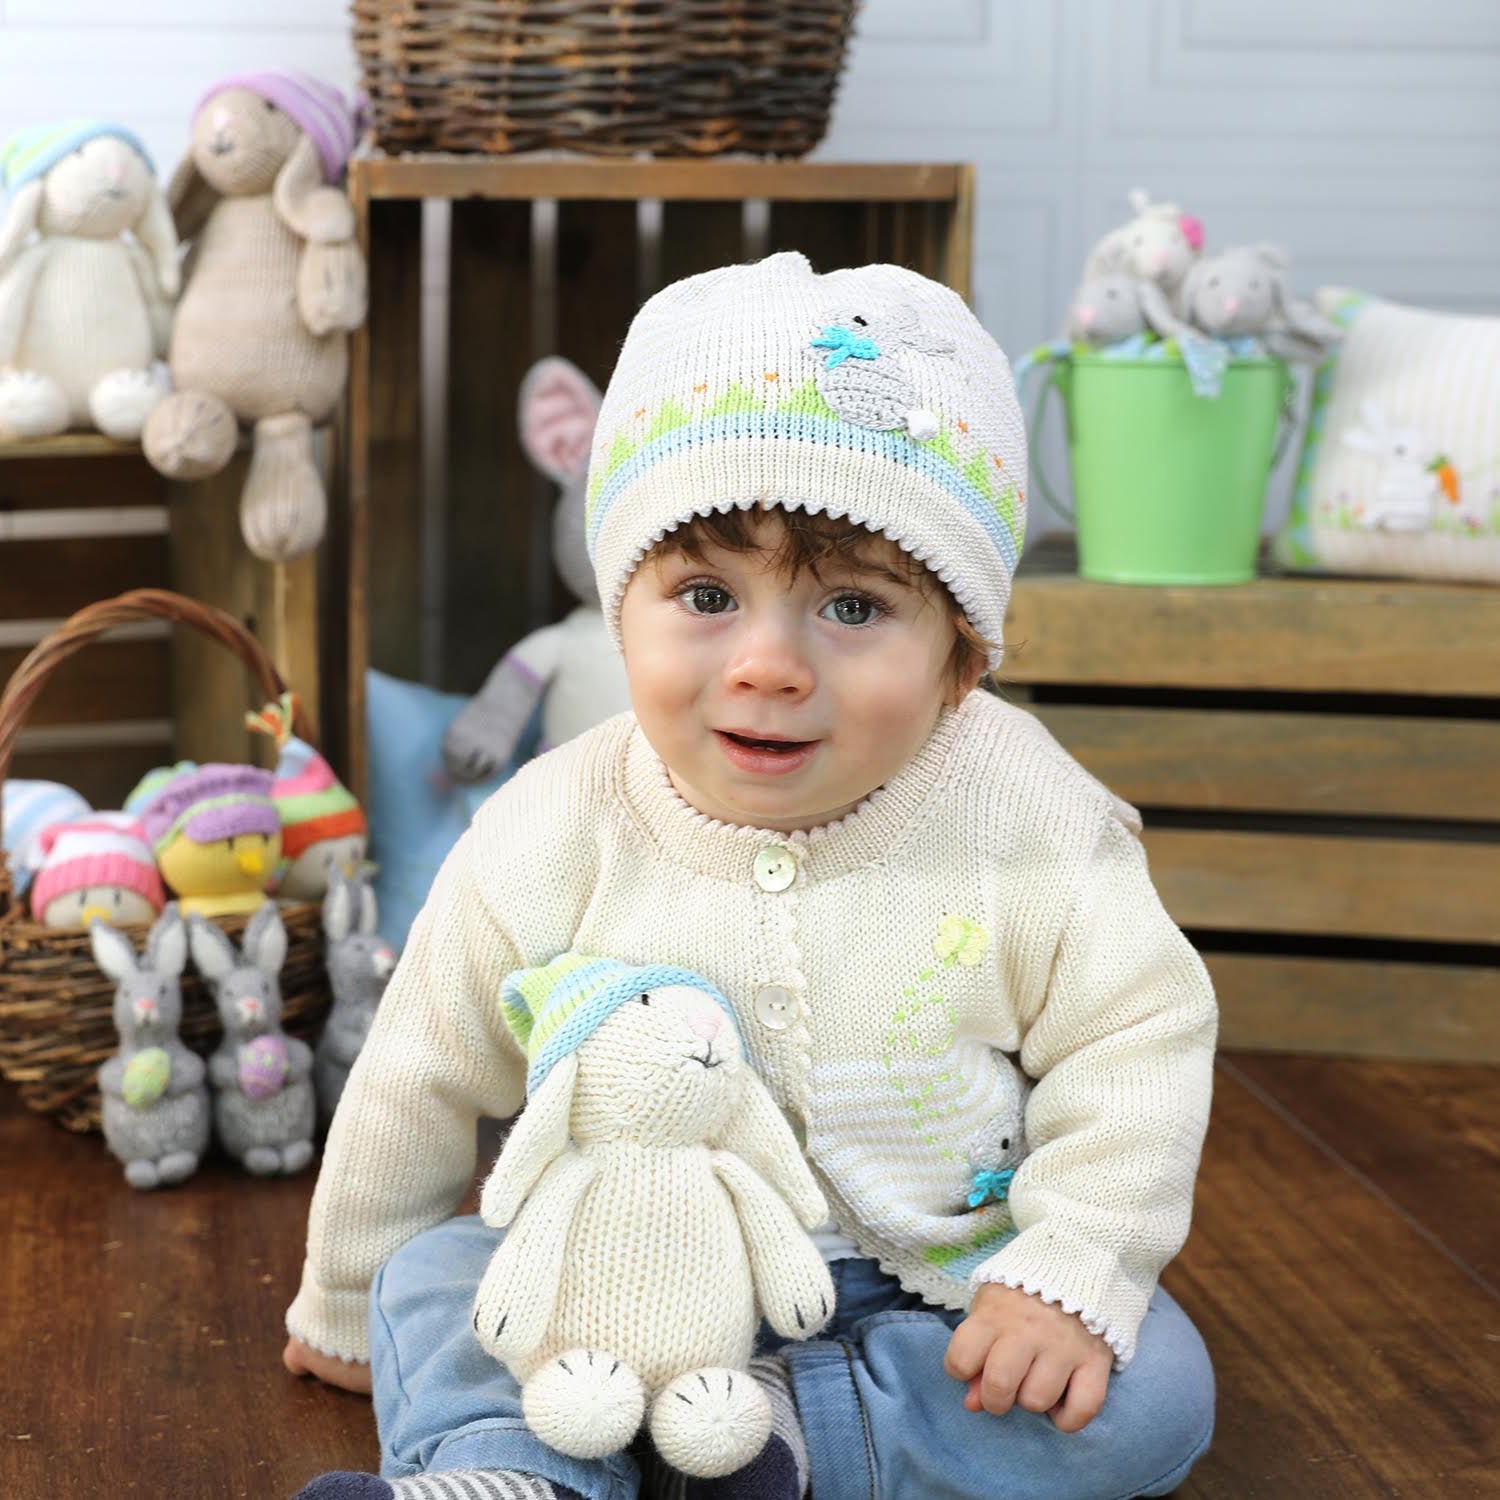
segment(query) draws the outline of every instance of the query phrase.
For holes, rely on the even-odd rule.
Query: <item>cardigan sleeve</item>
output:
[[[476,1127],[479,1116],[507,1117],[519,1108],[524,1095],[525,1061],[500,1016],[500,979],[520,965],[515,944],[480,894],[473,872],[475,837],[472,829],[451,851],[417,920],[347,1083],[329,1134],[312,1203],[301,1287],[286,1315],[287,1331],[314,1348],[344,1359],[368,1361],[368,1292],[378,1267],[402,1244],[451,1215],[472,1180],[476,1163]]]
[[[1017,1234],[972,1273],[972,1283],[1001,1282],[1061,1306],[1110,1344],[1118,1370],[1128,1363],[1159,1275],[1187,1238],[1196,1173],[1209,1114],[1218,1013],[1211,983],[1200,958],[1166,913],[1150,879],[1144,848],[1116,816],[1107,812],[1061,929],[1048,985],[1034,1016],[1023,1017],[1022,1066],[1037,1081],[1026,1104],[1026,1129],[1030,1152],[1017,1170],[1008,1195]]]

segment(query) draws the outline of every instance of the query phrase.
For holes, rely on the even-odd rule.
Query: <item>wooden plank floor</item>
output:
[[[1241,1054],[1221,1056],[1192,1238],[1165,1281],[1203,1330],[1219,1371],[1216,1444],[1178,1495],[1196,1500],[1429,1500],[1500,1495],[1500,1069]],[[97,1139],[74,1137],[21,1110],[8,1089],[0,1102],[0,1497],[6,1500],[71,1500],[100,1495],[282,1499],[323,1468],[375,1466],[374,1428],[364,1399],[285,1376],[280,1366],[281,1316],[298,1280],[311,1173],[296,1181],[252,1182],[216,1164],[175,1192],[145,1196],[128,1190]]]

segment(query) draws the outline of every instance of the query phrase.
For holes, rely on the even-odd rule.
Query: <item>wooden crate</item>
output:
[[[1152,872],[1168,910],[1202,949],[1220,991],[1224,1046],[1500,1062],[1500,591],[1474,586],[1391,581],[1270,577],[1223,589],[1130,587],[1089,583],[1076,577],[1071,548],[1046,541],[1025,557],[1006,626],[1007,658],[1000,675],[1006,696],[1025,702],[1083,764],[1143,811]]]
[[[532,361],[551,352],[573,359],[603,388],[631,318],[646,295],[681,276],[788,248],[803,249],[819,270],[877,260],[904,263],[969,295],[973,170],[968,166],[412,157],[355,161],[349,184],[372,277],[369,321],[353,342],[348,425],[348,493],[332,524],[345,543],[330,550],[330,593],[349,602],[341,638],[328,640],[327,673],[349,685],[340,722],[329,721],[325,737],[356,788],[364,788],[364,673],[371,665],[405,678],[421,677],[419,642],[424,606],[442,611],[441,687],[471,693],[510,644],[569,605],[562,591],[528,588],[528,577],[547,576],[551,487],[531,471],[516,437],[515,397]],[[422,287],[434,278],[447,284],[446,399],[441,434],[445,505],[439,598],[424,602],[422,339]],[[423,204],[434,199],[452,203],[446,267],[424,261]]]
[[[316,558],[282,567],[260,563],[247,552],[238,531],[238,499],[248,455],[244,452],[215,480],[171,486],[152,470],[137,448],[91,434],[67,434],[56,438],[0,445],[0,684],[37,642],[77,609],[135,587],[167,587],[230,611],[257,633],[316,721],[319,702]],[[268,742],[243,730],[242,712],[255,696],[241,667],[223,648],[194,632],[158,622],[125,627],[85,650],[61,668],[38,701],[21,737],[11,775],[59,780],[74,786],[98,807],[116,807],[143,771],[174,758],[265,760]]]

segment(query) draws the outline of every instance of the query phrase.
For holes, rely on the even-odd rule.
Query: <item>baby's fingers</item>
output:
[[[979,1396],[982,1409],[995,1415],[1003,1415],[1011,1409],[1033,1363],[1035,1351],[1029,1342],[1016,1339],[1001,1338],[996,1340],[988,1354],[979,1381]]]
[[[1104,1401],[1111,1369],[1110,1360],[1091,1360],[1076,1368],[1071,1375],[1064,1401],[1050,1414],[1054,1423],[1062,1432],[1074,1432],[1080,1430],[1097,1415]]]
[[[975,1318],[968,1318],[961,1322],[950,1338],[944,1360],[944,1370],[950,1377],[966,1381],[979,1374],[983,1368],[995,1336],[993,1328]]]

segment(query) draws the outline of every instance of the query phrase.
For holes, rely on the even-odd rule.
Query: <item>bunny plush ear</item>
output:
[[[376,934],[378,926],[378,912],[376,896],[372,887],[361,880],[356,883],[359,894],[359,930],[362,935],[371,936]]]
[[[322,906],[321,920],[325,936],[329,941],[337,943],[347,938],[353,926],[354,916],[354,894],[349,881],[342,871],[336,869],[330,872],[328,886]]]
[[[242,948],[245,958],[253,965],[272,977],[278,974],[286,958],[288,943],[287,934],[276,904],[268,900],[256,912],[247,925],[242,941]]]
[[[1138,292],[1142,312],[1150,328],[1163,338],[1176,337],[1180,339],[1194,336],[1194,331],[1178,319],[1173,313],[1163,292],[1156,284],[1143,280],[1138,280]]]
[[[741,1157],[780,1193],[805,1227],[812,1230],[826,1219],[828,1208],[786,1120],[758,1078],[746,1069],[742,1074],[744,1086],[739,1104],[721,1132],[717,1144]]]
[[[177,238],[183,242],[191,241],[199,234],[221,196],[199,172],[191,148],[176,169],[167,190],[166,201],[171,214]]]
[[[171,977],[180,976],[186,966],[187,950],[187,935],[177,903],[168,903],[150,930],[145,949],[146,967],[158,974]]]
[[[194,962],[200,973],[212,980],[224,980],[238,965],[238,956],[228,938],[215,926],[195,913],[189,920],[189,945]]]
[[[162,294],[166,298],[174,298],[182,285],[178,261],[178,236],[164,196],[153,181],[143,212],[133,231],[136,239],[150,256]]]
[[[89,927],[91,946],[95,961],[102,972],[118,983],[139,971],[135,951],[128,938],[96,917]]]
[[[300,239],[324,243],[341,243],[354,239],[355,229],[353,209],[345,193],[327,185],[321,156],[312,137],[303,133],[276,177],[272,195],[276,213],[286,227]]]
[[[0,274],[4,271],[24,246],[31,233],[36,229],[43,198],[43,181],[38,178],[24,183],[12,197],[4,225],[0,229]]]
[[[551,355],[534,364],[524,378],[518,397],[517,418],[523,448],[532,464],[558,484],[568,484],[584,475],[601,402],[600,392],[588,376],[571,361]]]
[[[1189,321],[1193,320],[1197,295],[1206,281],[1208,270],[1212,265],[1212,261],[1200,259],[1193,262],[1186,274],[1178,290],[1178,307],[1184,317]]]
[[[552,1067],[511,1128],[496,1163],[482,1189],[480,1207],[483,1220],[492,1227],[504,1227],[511,1222],[547,1167],[567,1149],[571,1112],[578,1071],[577,1053],[569,1053]]]

